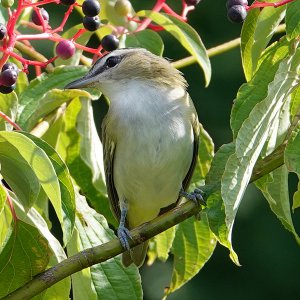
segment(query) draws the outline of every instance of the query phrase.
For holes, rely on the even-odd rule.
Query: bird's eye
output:
[[[117,65],[120,61],[120,57],[116,56],[113,56],[109,57],[106,61],[106,63],[107,67],[111,68]]]

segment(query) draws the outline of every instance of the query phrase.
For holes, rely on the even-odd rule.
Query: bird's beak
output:
[[[71,82],[64,87],[64,89],[80,89],[84,88],[93,87],[94,83],[95,83],[94,76],[91,76],[90,73],[88,73],[84,76],[83,77]]]

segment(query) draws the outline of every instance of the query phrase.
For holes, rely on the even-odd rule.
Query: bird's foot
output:
[[[123,248],[127,250],[130,250],[129,239],[132,239],[130,232],[124,225],[120,225],[117,230],[117,235]]]
[[[190,192],[185,192],[182,188],[180,191],[180,196],[184,197],[189,200],[193,201],[195,203],[199,206],[200,205],[206,206],[206,203],[203,197],[205,193],[200,189],[198,188],[197,187],[194,191]]]

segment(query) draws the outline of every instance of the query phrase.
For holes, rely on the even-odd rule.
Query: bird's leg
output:
[[[193,201],[195,203],[199,206],[200,205],[206,206],[206,203],[204,199],[203,200],[204,193],[201,189],[197,188],[193,191],[191,192],[187,192],[182,189],[184,188],[181,188],[179,194],[180,196],[184,197],[189,200]]]
[[[119,226],[117,230],[117,234],[121,244],[124,249],[129,250],[130,250],[130,246],[128,240],[128,239],[132,239],[130,232],[125,226],[127,211],[128,210],[126,205],[122,205],[121,210],[120,222]]]

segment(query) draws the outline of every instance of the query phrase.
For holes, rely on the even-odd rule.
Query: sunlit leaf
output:
[[[71,237],[75,221],[75,194],[73,184],[67,167],[60,157],[55,151],[52,147],[42,140],[32,135],[22,132],[29,138],[39,147],[45,151],[49,158],[55,170],[59,183],[61,195],[62,202],[63,220],[62,227],[64,235],[64,244],[65,246]]]
[[[285,11],[285,6],[281,6],[276,8],[272,7],[266,7],[262,10],[256,9],[250,10],[246,19],[243,25],[241,36],[241,41],[242,59],[244,71],[247,81],[251,79],[257,68],[258,61],[263,51],[269,42],[276,30],[281,21],[284,17]],[[272,0],[268,0],[265,2],[273,2]]]
[[[268,95],[256,105],[242,125],[238,133],[236,141],[236,152],[229,157],[222,179],[222,187],[221,185],[222,197],[225,204],[226,222],[229,232],[228,240],[231,240],[232,228],[238,208],[250,179],[253,168],[263,148],[268,137],[268,133],[274,124],[274,120],[278,115],[284,103],[294,87],[298,84],[298,78],[297,71],[300,59],[300,51],[296,51],[294,55],[289,56],[280,63],[278,70],[273,80],[268,87]]]
[[[285,39],[279,42],[276,42],[269,47],[268,48],[258,63],[259,64],[259,68],[255,75],[250,82],[241,86],[239,90],[232,109],[230,121],[231,123],[231,128],[234,134],[234,137],[236,137],[239,130],[245,120],[249,115],[252,110],[257,103],[261,101],[267,96],[268,92],[268,85],[272,82],[277,71],[280,63],[289,53],[289,47],[288,43]]]

